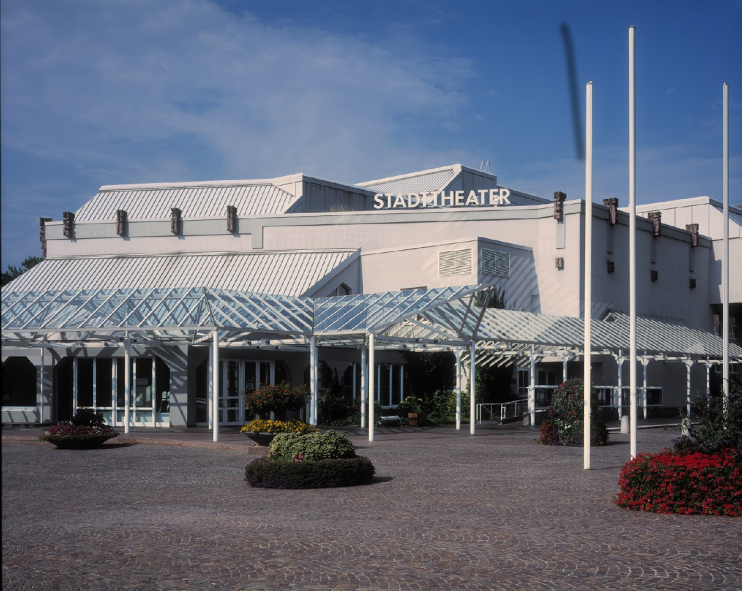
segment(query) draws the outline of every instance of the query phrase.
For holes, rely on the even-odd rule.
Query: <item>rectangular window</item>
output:
[[[510,254],[506,252],[497,251],[490,249],[483,248],[481,251],[481,270],[482,274],[492,276],[506,278],[510,278]]]
[[[462,250],[444,251],[439,252],[439,276],[466,275],[472,273],[472,249],[460,249]]]

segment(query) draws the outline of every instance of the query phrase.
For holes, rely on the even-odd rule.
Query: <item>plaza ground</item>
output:
[[[375,442],[368,443],[365,430],[345,429],[361,454],[371,458],[377,470],[373,485],[350,488],[296,491],[252,489],[244,481],[244,466],[260,453],[235,429],[223,429],[217,444],[206,429],[136,430],[99,450],[65,451],[35,440],[41,429],[2,429],[3,589],[646,589],[738,589],[742,587],[742,522],[739,518],[645,514],[614,506],[619,471],[630,455],[628,435],[612,432],[609,446],[593,449],[591,471],[582,470],[582,449],[538,446],[536,428],[512,424],[479,426],[475,437],[451,427],[377,428]],[[678,433],[651,427],[637,431],[638,451],[654,452],[670,445]]]

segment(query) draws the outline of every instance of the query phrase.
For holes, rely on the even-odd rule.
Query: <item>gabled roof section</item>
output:
[[[228,204],[236,207],[238,216],[274,215],[286,212],[298,198],[269,181],[218,181],[216,182],[102,186],[97,194],[76,212],[75,219],[81,222],[113,220],[118,209],[125,210],[130,220],[161,220],[170,218],[172,208],[180,208],[183,218],[225,217]]]
[[[310,292],[317,283],[322,282],[346,261],[359,256],[358,251],[343,250],[339,251],[313,251],[224,254],[208,254],[50,259],[43,261],[3,288],[3,292],[90,290],[105,289],[134,289],[207,287],[220,289],[266,293],[289,296],[300,296]]]
[[[461,165],[452,165],[443,167],[416,172],[365,182],[357,183],[357,186],[373,190],[382,193],[399,193],[404,194],[426,192],[441,191],[460,174],[462,169]]]

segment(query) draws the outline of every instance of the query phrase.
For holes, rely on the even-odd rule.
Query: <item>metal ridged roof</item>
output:
[[[46,259],[3,288],[3,292],[76,290],[83,289],[128,289],[166,287],[171,288],[204,287],[285,295],[300,296],[352,255],[354,251],[333,251],[329,252],[302,252],[189,255],[62,259]]]
[[[183,218],[225,217],[227,205],[235,206],[239,216],[271,215],[283,213],[298,199],[289,193],[271,184],[254,185],[169,187],[146,189],[134,187],[129,190],[122,188],[111,190],[102,190],[75,213],[76,221],[99,221],[115,219],[115,210],[122,209],[126,211],[130,220],[139,219],[170,219],[171,209],[175,207],[181,209]]]
[[[403,194],[438,191],[441,190],[454,178],[456,174],[453,168],[443,170],[411,175],[383,182],[369,184],[365,183],[359,186],[382,193],[398,193]]]

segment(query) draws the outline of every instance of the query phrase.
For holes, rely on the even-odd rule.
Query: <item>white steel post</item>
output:
[[[208,368],[207,401],[208,427],[209,429],[213,429],[213,414],[212,412],[214,407],[213,402],[213,361],[213,346],[208,346]],[[258,388],[259,386],[256,373],[256,380],[255,387]]]
[[[370,442],[374,441],[375,402],[374,387],[375,376],[374,365],[374,333],[369,334],[368,356],[369,370],[368,374],[369,378],[369,408],[368,417],[369,439]]]
[[[388,403],[390,407],[393,405],[393,387],[392,389],[393,383],[393,364],[389,363],[389,392]]]
[[[724,392],[723,403],[725,417],[728,411],[729,389],[729,282],[730,278],[729,237],[729,115],[728,84],[724,82],[723,89],[723,264],[723,312],[722,316],[723,334],[723,386]]]
[[[643,415],[644,420],[648,419],[647,418],[647,370],[648,360],[646,357],[642,359],[643,371],[643,393],[642,397]]]
[[[112,358],[112,363],[112,423],[114,427],[117,426],[118,418],[118,373],[117,369],[118,365],[116,358]]]
[[[73,361],[73,391],[72,389],[73,397],[73,414],[77,412],[78,400],[78,358],[74,356]]]
[[[585,179],[585,200],[586,204],[585,223],[585,270],[584,303],[583,386],[584,395],[583,438],[584,447],[583,452],[583,468],[586,470],[590,469],[591,461],[591,373],[591,318],[592,296],[591,288],[592,282],[592,165],[593,156],[592,135],[592,81],[586,85],[586,156]],[[565,382],[567,370],[566,354],[564,354],[564,360],[563,373]]]
[[[536,400],[535,367],[535,355],[532,345],[532,350],[530,354],[530,376],[529,399],[530,425],[535,427],[535,410]]]
[[[357,373],[357,364],[353,362],[352,367],[352,399],[355,401],[357,393],[356,391]]]
[[[562,366],[563,373],[562,378],[562,382],[566,382],[568,379],[568,371],[567,367],[568,361],[568,355],[565,351],[565,353],[563,353],[563,368]]]
[[[476,354],[476,341],[472,340],[470,354],[470,434],[475,435],[475,423],[476,401],[476,364],[475,360]]]
[[[151,402],[152,424],[152,428],[157,426],[156,414],[157,406],[156,408],[157,392],[157,379],[156,364],[156,360],[153,356],[152,360],[151,381]]]
[[[219,387],[219,337],[218,330],[214,330],[212,346],[213,350],[212,357],[212,376],[213,408],[212,414],[213,416],[213,441],[216,442],[219,440],[219,424],[220,420],[219,413],[219,400],[220,396]]]
[[[317,406],[316,402],[317,392],[317,358],[316,339],[313,335],[310,339],[310,419],[310,424],[317,426]]]
[[[365,428],[366,418],[366,408],[367,400],[370,398],[368,394],[368,375],[367,354],[366,347],[365,344],[361,352],[361,425],[360,423],[361,428]]]
[[[404,365],[400,364],[400,401],[404,400],[405,397],[404,392]]]
[[[623,395],[622,372],[622,365],[625,359],[624,359],[620,350],[619,351],[619,356],[617,359],[618,376],[617,379],[617,387],[618,393],[616,401],[617,406],[618,410],[618,416],[619,422],[622,418],[623,410]]]
[[[44,347],[39,348],[40,354],[40,371],[39,369],[40,378],[38,383],[37,396],[37,404],[39,423],[44,423],[44,384],[45,370]]]
[[[460,431],[461,425],[461,389],[462,381],[461,350],[457,349],[455,352],[456,358],[456,425],[456,429]]]
[[[691,414],[691,370],[693,363],[691,360],[683,362],[686,367],[686,397],[687,411],[687,415],[690,420]]]
[[[92,397],[93,409],[97,408],[97,358],[93,358],[92,379]]]
[[[636,229],[636,151],[635,74],[635,29],[632,25],[629,29],[629,203],[630,282],[629,290],[630,318],[630,353],[629,357],[630,365],[630,458],[633,459],[636,455],[636,385],[637,381],[636,368]]]
[[[131,394],[131,377],[130,373],[131,361],[131,343],[128,335],[124,340],[124,404],[124,433],[129,433],[130,414]]]

